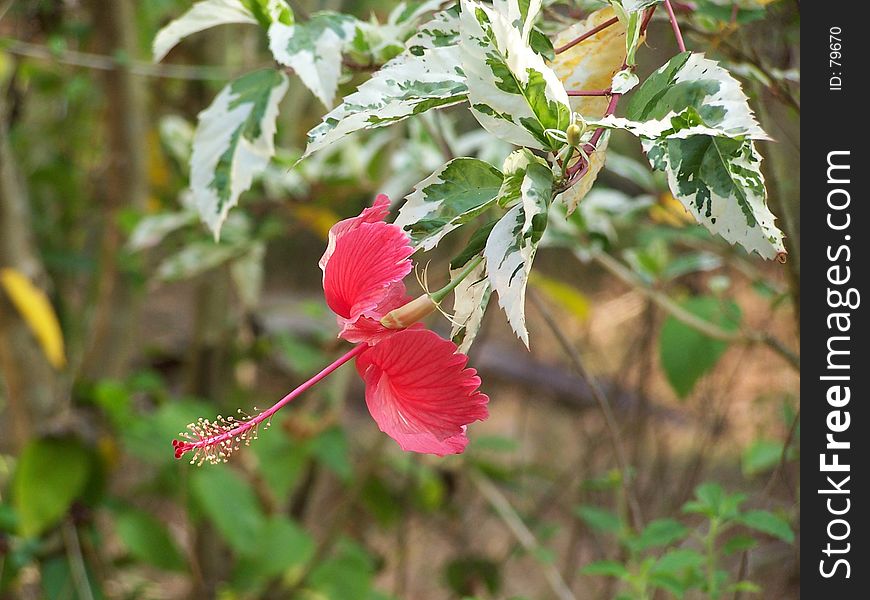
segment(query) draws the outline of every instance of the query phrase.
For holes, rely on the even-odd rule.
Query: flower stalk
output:
[[[269,426],[271,417],[280,409],[325,378],[344,364],[360,354],[368,347],[366,343],[361,343],[285,396],[273,406],[250,419],[218,416],[214,421],[201,418],[187,427],[188,431],[180,434],[180,439],[174,439],[172,443],[175,453],[175,458],[180,459],[186,452],[194,452],[191,463],[201,465],[205,462],[215,464],[227,461],[230,455],[244,445],[248,445],[258,437],[260,424],[266,422],[265,428]]]

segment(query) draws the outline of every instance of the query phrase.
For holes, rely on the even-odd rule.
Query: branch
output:
[[[233,78],[235,74],[221,67],[197,65],[154,64],[150,62],[138,60],[124,60],[108,55],[80,52],[71,50],[55,51],[45,46],[30,43],[7,37],[0,37],[0,48],[14,55],[48,61],[66,65],[97,70],[110,71],[124,69],[136,75],[150,77],[190,80],[210,80],[223,81]]]
[[[670,0],[664,0],[664,4],[679,48],[681,52],[686,52],[686,46],[673,8],[671,4]]]
[[[603,30],[618,22],[618,17],[614,17],[585,32],[581,35],[562,46],[554,50],[555,54],[559,54],[566,51]]]
[[[642,530],[644,520],[639,502],[629,482],[630,475],[628,465],[627,456],[611,404],[597,380],[588,373],[577,350],[567,337],[534,290],[528,290],[530,299],[542,315],[545,321],[571,362],[575,370],[588,384],[593,397],[597,403],[604,417],[619,470],[621,471],[621,483],[630,511],[634,527],[638,533]]]
[[[509,528],[525,550],[531,554],[537,552],[541,547],[534,535],[525,524],[519,515],[502,492],[481,472],[477,469],[468,471],[471,480],[483,496]],[[546,562],[541,564],[546,580],[554,594],[560,600],[576,600],[575,596],[567,585],[556,567],[550,563]]]
[[[594,259],[604,268],[627,284],[636,289],[646,296],[659,307],[682,323],[698,331],[711,338],[727,342],[731,342],[766,345],[783,358],[796,370],[800,371],[800,357],[792,350],[787,347],[778,339],[767,333],[748,331],[735,331],[727,330],[705,320],[686,310],[666,294],[652,288],[638,278],[627,268],[609,254],[601,252],[594,255]]]

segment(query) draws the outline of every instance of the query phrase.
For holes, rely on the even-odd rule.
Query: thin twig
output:
[[[614,17],[589,30],[562,46],[554,50],[555,54],[559,54],[566,51],[603,30],[618,22],[618,17]]]
[[[595,97],[612,96],[612,91],[609,87],[608,89],[592,90],[568,90],[567,93],[569,97]]]
[[[642,529],[644,520],[640,504],[630,483],[630,474],[626,454],[612,406],[596,378],[587,371],[577,350],[567,337],[534,290],[528,290],[529,297],[544,319],[571,362],[576,372],[586,381],[595,400],[603,414],[613,448],[618,467],[622,474],[621,481],[624,493],[629,506],[633,525],[638,533]]]
[[[94,600],[94,596],[90,586],[77,532],[74,524],[68,520],[63,523],[61,530],[69,563],[71,575],[76,589],[77,595],[80,600]]]
[[[471,470],[469,474],[471,480],[483,496],[509,528],[526,551],[533,555],[542,547],[505,496],[484,474],[477,470]],[[559,600],[576,600],[575,596],[567,585],[556,567],[547,561],[541,564],[548,585]]]
[[[787,364],[800,371],[800,357],[778,339],[768,333],[742,330],[727,330],[701,318],[685,309],[666,294],[649,286],[638,278],[627,268],[607,253],[599,252],[593,257],[600,265],[627,284],[636,289],[646,296],[662,309],[682,323],[698,331],[711,338],[722,341],[754,344],[759,343],[767,346],[786,360]]]
[[[673,8],[669,0],[665,0],[664,3],[678,46],[681,52],[686,52],[686,46]]]
[[[187,80],[227,80],[233,78],[235,74],[221,67],[198,65],[155,64],[138,60],[122,60],[112,56],[68,50],[57,52],[44,46],[10,38],[2,37],[0,41],[0,48],[14,55],[55,62],[66,65],[97,70],[110,71],[125,69],[132,73],[140,76]]]

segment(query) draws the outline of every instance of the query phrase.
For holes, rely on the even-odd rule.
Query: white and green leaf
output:
[[[302,81],[322,103],[328,107],[332,106],[341,73],[343,56],[358,33],[358,21],[352,16],[331,12],[315,13],[308,21],[288,25],[280,22],[273,23],[268,30],[269,47],[276,61],[281,64],[292,68]]]
[[[754,251],[767,260],[784,255],[783,234],[775,225],[775,217],[768,208],[766,190],[761,168],[762,159],[753,141],[710,136],[698,135],[685,139],[644,140],[644,149],[653,168],[665,172],[672,193],[697,220],[713,233],[721,236],[732,244],[740,244],[750,253]]]
[[[410,233],[411,241],[424,251],[434,248],[445,235],[476,217],[492,205],[497,198],[503,179],[501,172],[488,163],[472,158],[457,158],[447,163],[430,176],[417,184],[398,214],[395,224]]]
[[[513,206],[496,224],[491,231],[484,250],[487,266],[487,275],[492,287],[498,294],[499,304],[505,312],[511,328],[528,348],[528,334],[526,326],[524,306],[527,283],[538,244],[546,228],[553,181],[552,172],[541,164],[533,163],[528,165],[521,186],[521,201]]]
[[[533,30],[534,24],[542,8],[542,0],[493,0],[493,7],[495,11],[507,18],[508,22],[512,24],[521,34],[524,40],[528,43]]]
[[[625,47],[626,51],[625,64],[633,67],[636,63],[636,51],[643,39],[643,35],[641,30],[642,26],[644,11],[651,6],[659,2],[661,0],[610,0],[613,8],[617,16],[625,28]]]
[[[736,138],[769,139],[756,120],[738,81],[716,62],[696,53],[680,53],[655,72],[637,88],[629,102],[625,117],[609,116],[603,119],[589,121],[593,125],[627,130],[637,136],[648,139],[661,138],[686,138],[696,135],[706,135]]]
[[[632,69],[623,69],[616,73],[611,80],[611,92],[615,94],[626,94],[639,84],[639,79]]]
[[[154,62],[160,62],[172,48],[189,35],[225,24],[260,24],[267,28],[272,22],[293,23],[293,12],[283,0],[202,0],[197,2],[179,18],[172,21],[158,32],[153,41],[152,49]]]
[[[164,27],[156,34],[152,44],[153,59],[156,63],[162,60],[171,49],[187,36],[219,25],[240,23],[247,24],[257,24],[257,19],[242,0],[203,0],[194,4],[187,12]]]
[[[209,107],[200,113],[193,143],[190,183],[194,204],[202,219],[218,239],[222,224],[242,193],[250,188],[253,179],[265,169],[274,153],[274,138],[279,103],[288,88],[288,78],[280,71],[264,69],[244,75],[224,87]]]
[[[480,330],[492,291],[491,285],[486,274],[486,262],[482,261],[479,265],[472,270],[457,286],[454,291],[453,312],[453,325],[451,333],[451,340],[458,345],[458,352],[467,353]],[[464,268],[451,268],[450,275],[452,281]]]
[[[460,18],[461,60],[468,87],[468,98],[474,115],[483,127],[498,137],[516,145],[548,150],[556,149],[562,145],[545,132],[549,129],[564,131],[570,122],[569,98],[561,82],[542,57],[533,50],[522,32],[514,26],[509,17],[473,0],[463,0]]]
[[[344,98],[343,102],[324,117],[322,122],[308,133],[308,144],[303,158],[328,146],[356,131],[383,127],[435,108],[444,107],[465,101],[467,89],[464,74],[460,67],[460,52],[458,46],[457,20],[455,11],[446,11],[437,14],[419,29],[417,34],[408,40],[405,52],[390,61],[353,93]]]

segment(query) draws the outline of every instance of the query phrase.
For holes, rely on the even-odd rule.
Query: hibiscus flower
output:
[[[458,352],[456,345],[422,326],[418,321],[435,309],[436,303],[427,293],[414,300],[407,296],[403,280],[412,270],[410,238],[401,228],[383,221],[389,212],[389,199],[382,195],[358,216],[341,221],[330,230],[327,248],[319,264],[323,272],[323,286],[327,304],[336,315],[342,338],[357,345],[350,351],[266,410],[251,418],[219,417],[215,420],[199,419],[173,442],[176,458],[193,451],[192,463],[225,462],[232,452],[256,439],[260,424],[268,422],[277,411],[354,357],[357,371],[365,383],[366,404],[377,425],[406,451],[443,455],[461,453],[468,444],[466,429],[470,423],[487,418],[488,397],[479,391],[480,379],[473,368],[467,368],[467,356]]]

